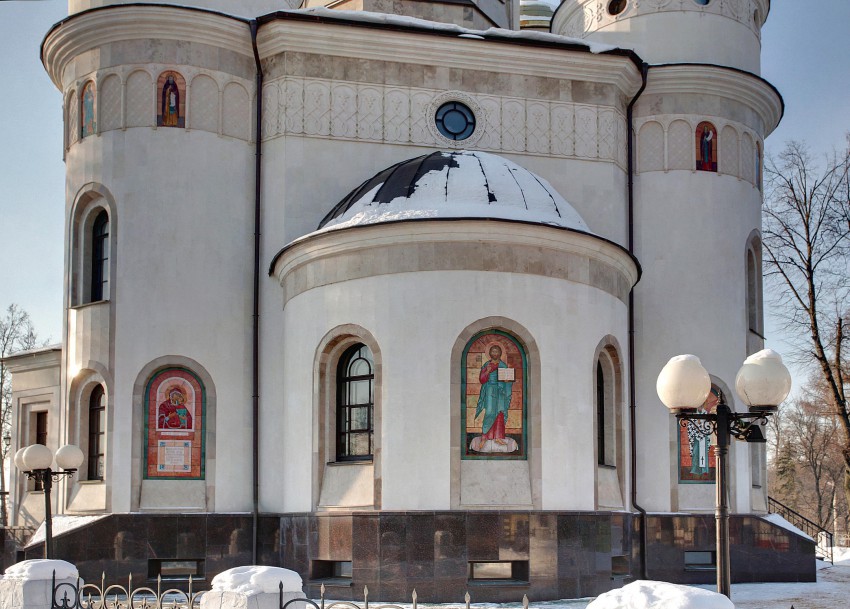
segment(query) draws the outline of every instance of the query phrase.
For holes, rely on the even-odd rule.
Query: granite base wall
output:
[[[467,589],[474,602],[518,602],[525,594],[533,601],[594,596],[640,578],[640,515],[608,512],[418,511],[341,514],[303,514],[261,515],[259,522],[259,564],[290,568],[302,574],[307,594],[315,598],[324,582],[328,599],[362,600],[363,585],[368,585],[370,600],[408,602],[415,588],[419,602],[461,602]],[[109,582],[123,582],[132,573],[135,586],[148,584],[150,559],[203,559],[205,576],[194,583],[195,590],[208,588],[213,575],[230,568],[252,563],[252,522],[249,514],[119,514],[55,538],[56,557],[75,563],[85,581],[99,581],[103,571]],[[814,542],[753,516],[733,516],[730,522],[733,582],[815,581]],[[714,551],[714,517],[710,515],[648,515],[647,519],[647,577],[677,583],[710,583],[716,580],[714,571],[692,570],[685,565],[685,551]],[[516,561],[528,566],[528,577],[523,581],[478,582],[469,580],[469,562]],[[325,577],[328,561],[352,562],[351,579]],[[42,557],[41,544],[25,549],[26,558]],[[186,589],[186,581],[175,585]]]

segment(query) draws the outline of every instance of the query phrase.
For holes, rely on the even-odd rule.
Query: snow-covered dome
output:
[[[401,162],[382,171],[359,186],[335,206],[319,225],[321,231],[405,220],[427,220],[452,218],[501,219],[543,224],[589,232],[586,224],[576,211],[546,180],[500,156],[477,151],[440,151]]]

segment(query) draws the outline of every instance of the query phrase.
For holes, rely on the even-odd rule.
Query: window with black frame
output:
[[[92,230],[91,281],[90,302],[96,302],[108,298],[109,271],[108,265],[109,257],[109,219],[105,210],[99,213],[94,222]]]
[[[345,351],[340,359],[337,371],[337,425],[336,429],[337,445],[337,461],[345,461],[368,460],[372,458],[373,450],[374,367],[373,354],[365,344],[356,344]]]
[[[88,480],[104,480],[104,449],[106,405],[106,395],[102,385],[97,385],[93,390],[89,399],[89,431],[88,454]]]

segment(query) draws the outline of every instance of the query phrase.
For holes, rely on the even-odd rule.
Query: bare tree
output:
[[[11,376],[2,359],[15,352],[31,349],[36,346],[37,338],[28,313],[24,311],[16,304],[11,304],[6,310],[4,315],[0,320],[0,438],[4,438],[11,434],[12,400]],[[8,525],[8,519],[6,499],[6,489],[5,462],[9,449],[5,441],[0,441],[0,523],[4,527]]]
[[[800,360],[813,364],[824,387],[829,406],[829,415],[837,419],[843,450],[844,476],[842,485],[846,500],[850,504],[850,415],[847,398],[847,343],[850,338],[847,325],[850,320],[850,202],[850,147],[827,158],[823,169],[814,160],[803,143],[789,142],[777,158],[769,159],[765,166],[766,190],[764,206],[763,233],[766,266],[765,272],[774,293],[777,313],[785,319],[788,330],[796,335]]]

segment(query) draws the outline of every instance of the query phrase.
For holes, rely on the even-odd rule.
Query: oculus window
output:
[[[627,4],[627,0],[611,0],[608,4],[607,11],[612,15],[617,15],[621,13],[625,10]]]
[[[453,101],[444,104],[439,107],[436,113],[435,120],[438,131],[446,138],[457,141],[464,140],[470,137],[474,132],[476,125],[476,119],[474,114],[470,108],[461,102]]]

